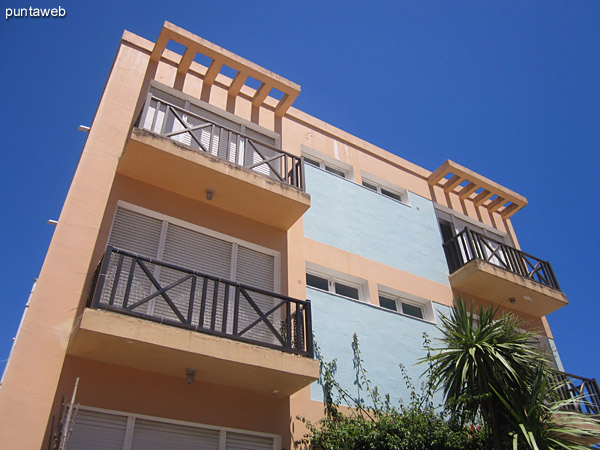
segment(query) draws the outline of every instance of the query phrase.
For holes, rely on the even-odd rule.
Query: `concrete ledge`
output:
[[[501,303],[508,308],[538,317],[544,316],[568,304],[566,296],[561,292],[525,278],[483,261],[474,259],[449,276],[451,287],[456,289],[496,303]],[[515,303],[510,302],[510,298],[515,298]]]
[[[310,195],[286,184],[220,159],[206,153],[194,151],[170,139],[159,136],[147,131],[135,128],[120,158],[117,172],[129,177],[182,195],[277,228],[287,230],[299,219],[310,206]],[[206,199],[206,189],[213,190],[213,196],[211,200]]]
[[[196,382],[204,381],[263,393],[289,396],[318,379],[319,374],[318,361],[280,351],[165,325],[159,324],[120,314],[86,308],[69,346],[68,354],[75,356],[142,370],[185,378],[186,368],[196,368]]]

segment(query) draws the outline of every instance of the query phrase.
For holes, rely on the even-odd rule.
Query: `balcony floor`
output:
[[[134,128],[119,162],[117,171],[126,176],[179,194],[243,216],[277,228],[287,230],[299,219],[310,206],[310,195],[279,181],[220,159],[206,153],[193,150],[168,138],[162,137],[141,129]],[[213,191],[212,199],[208,200],[206,194],[207,188]]]
[[[479,259],[474,259],[469,262],[449,276],[451,287],[460,291],[501,304],[511,309],[535,316],[544,316],[568,304],[566,296],[561,292],[525,278]],[[510,302],[509,298],[515,298],[515,303]]]
[[[196,382],[204,381],[269,394],[289,396],[318,379],[319,373],[318,362],[312,359],[275,350],[151,322],[115,313],[86,308],[68,350],[70,355],[141,370],[185,378],[186,368],[196,368]]]

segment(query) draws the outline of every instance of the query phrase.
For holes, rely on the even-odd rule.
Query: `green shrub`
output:
[[[400,375],[404,378],[411,393],[411,400],[408,405],[400,404],[396,406],[391,405],[389,396],[381,397],[376,387],[372,387],[363,364],[356,335],[355,334],[352,346],[357,379],[365,390],[369,401],[368,406],[363,399],[357,399],[344,390],[335,379],[336,360],[328,363],[323,361],[317,347],[317,353],[320,363],[321,374],[320,383],[323,387],[326,401],[326,416],[314,424],[300,417],[310,432],[297,444],[317,450],[472,450],[489,448],[489,439],[487,430],[478,425],[463,425],[455,421],[447,421],[445,410],[433,407],[433,397],[432,384],[427,378],[420,393],[415,390],[402,365]],[[351,407],[344,415],[340,409],[341,403]]]

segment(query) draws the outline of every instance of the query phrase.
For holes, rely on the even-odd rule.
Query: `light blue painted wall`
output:
[[[554,339],[550,338],[548,338],[548,343],[552,352],[552,355],[559,371],[565,372],[558,350],[555,343]]]
[[[448,284],[448,270],[442,246],[441,238],[432,202],[409,192],[411,206],[405,205],[312,166],[306,164],[306,180],[307,190],[311,195],[311,206],[304,216],[305,237],[385,264],[399,269],[443,284]]]
[[[422,380],[420,377],[427,366],[414,364],[426,354],[423,345],[423,333],[427,333],[432,340],[441,335],[434,324],[408,317],[380,308],[354,301],[316,289],[307,288],[307,297],[312,303],[313,328],[316,341],[325,361],[330,361],[337,357],[337,373],[336,380],[353,395],[357,395],[353,365],[352,339],[355,332],[358,336],[361,352],[370,381],[378,387],[380,394],[389,393],[394,403],[402,399],[407,403],[409,399],[409,394],[399,368],[399,363],[404,364],[419,393]],[[323,402],[323,392],[321,386],[316,382],[311,385],[311,399]],[[447,315],[449,309],[441,305],[435,305],[434,310],[437,318],[440,312]],[[438,394],[435,399],[437,405],[441,403],[441,398]]]

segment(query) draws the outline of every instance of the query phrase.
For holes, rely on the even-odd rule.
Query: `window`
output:
[[[435,322],[435,316],[433,308],[433,303],[429,300],[408,293],[395,290],[384,286],[378,285],[379,291],[379,307],[407,316],[431,322]]]
[[[375,177],[371,175],[363,174],[362,182],[362,186],[368,189],[395,200],[407,204],[409,204],[408,192],[400,187],[394,186],[382,180],[375,181]]]
[[[352,179],[352,168],[350,165],[336,159],[306,146],[302,145],[301,148],[305,163],[312,166],[319,168],[335,175],[347,179]]]
[[[379,297],[380,305],[381,307],[402,313],[403,314],[421,319],[425,318],[424,317],[423,310],[422,306],[406,302],[399,298],[391,298],[388,296],[380,295]]]
[[[311,157],[306,157],[305,155],[304,159],[305,163],[306,163],[315,167],[320,168],[326,171],[341,177],[343,178],[347,178],[347,173],[345,170],[341,169],[323,161],[320,161]]]
[[[72,420],[72,432],[67,447],[72,450],[96,448],[122,450],[178,448],[227,449],[245,449],[270,450],[282,448],[280,436],[266,433],[226,428],[168,419],[81,406]]]
[[[329,283],[327,279],[314,275],[307,273],[306,276],[306,282],[308,286],[324,290],[329,290]]]
[[[181,267],[251,286],[269,292],[279,292],[280,255],[276,252],[230,236],[122,202],[118,203],[108,243],[112,246]],[[233,309],[226,310],[215,307],[216,316],[193,314],[192,325],[208,329],[224,326],[223,332],[233,333]],[[179,321],[171,306],[166,303],[162,297],[155,297],[140,306],[139,312],[155,318]],[[132,280],[134,288],[129,293],[130,305],[149,296],[154,288],[148,277],[136,269]],[[174,286],[168,291],[171,300],[179,311],[186,311],[190,304],[190,286],[188,281]],[[99,301],[103,304],[109,304],[121,308],[126,294],[127,282],[118,283],[114,294],[107,286]],[[155,279],[164,287],[181,279],[181,272],[164,267],[149,265]],[[239,326],[242,330],[259,318],[257,311],[247,301],[239,304]],[[260,323],[243,335],[259,341],[270,343],[273,336],[266,324]],[[210,296],[210,306],[216,300],[219,305],[224,305],[226,291],[212,281],[205,281],[204,287],[217,297]],[[253,294],[254,303],[263,311],[270,311],[279,300],[265,294]],[[106,280],[113,280],[118,269],[119,258],[110,258]],[[197,292],[192,308],[200,308],[198,302],[201,297]],[[270,316],[274,324],[278,319],[278,311],[274,311]],[[124,264],[122,279],[127,280],[128,269]],[[200,281],[196,289],[201,289]]]
[[[436,205],[436,213],[441,234],[448,266],[451,273],[468,262],[475,258],[482,258],[490,263],[507,270],[514,271],[513,259],[505,250],[503,246],[512,246],[512,241],[509,235],[498,230],[440,205]],[[445,244],[466,229],[478,234],[477,244],[472,244],[466,239],[455,239],[452,244]]]
[[[345,297],[357,300],[362,300],[361,286],[345,280],[342,280],[332,277],[314,274],[306,272],[306,280],[307,286],[326,291]]]
[[[436,204],[436,213],[443,241],[446,242],[454,236],[467,228],[476,232],[484,236],[509,246],[513,246],[510,236],[506,233],[450,209]]]

